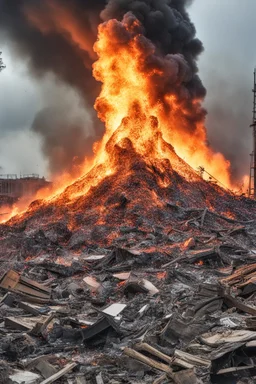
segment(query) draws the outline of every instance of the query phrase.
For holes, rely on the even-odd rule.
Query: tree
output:
[[[5,64],[4,66],[1,56],[0,58],[0,72],[5,68]],[[2,53],[3,52],[0,52],[0,57]]]

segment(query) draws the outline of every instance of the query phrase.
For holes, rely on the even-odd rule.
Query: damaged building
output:
[[[24,196],[33,196],[41,189],[49,186],[51,183],[44,178],[45,177],[39,178],[41,177],[37,174],[23,175],[19,177],[15,174],[8,174],[4,175],[0,175],[0,197],[8,197],[16,200]]]

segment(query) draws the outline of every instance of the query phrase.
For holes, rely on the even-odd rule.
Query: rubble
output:
[[[58,266],[50,269],[47,261],[38,263],[38,257],[30,258],[28,269],[26,260],[10,263],[10,268],[0,279],[0,356],[1,362],[0,377],[3,382],[29,382],[51,383],[89,384],[100,383],[189,383],[253,383],[256,377],[256,308],[255,304],[256,258],[256,239],[253,232],[254,222],[244,223],[242,229],[236,224],[214,215],[205,216],[200,228],[190,224],[185,231],[175,232],[176,243],[169,244],[165,239],[157,243],[153,239],[151,244],[138,241],[136,248],[113,246],[109,248],[99,248],[88,254],[83,253],[79,259],[79,268],[74,269],[74,262],[65,262],[60,258],[52,259],[51,264]],[[213,233],[223,233],[225,228],[225,235],[212,236]]]

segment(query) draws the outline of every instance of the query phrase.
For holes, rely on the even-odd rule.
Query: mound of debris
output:
[[[251,202],[246,203],[195,177],[191,183],[177,174],[169,164],[170,178],[177,186],[161,187],[159,165],[148,167],[137,159],[129,165],[139,165],[126,184],[125,197],[108,202],[110,208],[108,222],[96,225],[96,216],[91,211],[107,206],[106,201],[115,192],[119,198],[125,181],[120,174],[120,189],[116,191],[118,181],[113,185],[115,175],[104,181],[83,199],[73,200],[59,217],[62,207],[56,206],[56,222],[46,224],[54,207],[31,208],[24,220],[2,228],[1,242],[10,246],[8,255],[12,255],[12,259],[1,258],[3,275],[1,279],[0,328],[1,339],[0,352],[2,383],[85,383],[89,384],[146,383],[254,383],[256,376],[256,309],[254,305],[256,292],[256,243],[255,220],[248,220],[253,213],[248,213]],[[216,196],[215,206],[222,212],[229,206],[237,208],[237,217],[233,218],[205,207],[207,200],[202,198],[208,189]],[[79,211],[83,218],[80,230],[67,229],[67,222]],[[132,181],[139,180],[141,186],[145,186],[145,193],[137,196]],[[89,217],[98,235],[89,232]],[[111,241],[104,236],[111,234],[116,226],[116,235]],[[41,214],[43,224],[41,230],[36,226]],[[176,197],[171,201],[167,199],[171,189]],[[3,238],[3,233],[8,227],[9,235]],[[154,190],[155,200],[149,187],[150,182]],[[88,209],[94,196],[95,205]],[[190,186],[190,193],[182,188]],[[188,208],[192,202],[197,206]]]
[[[116,142],[116,136],[121,135],[127,123],[123,123],[117,132],[113,134],[106,146],[108,161],[104,164],[97,165],[87,174],[68,187],[64,192],[50,200],[40,200],[33,202],[25,213],[12,219],[5,225],[0,226],[0,258],[14,258],[20,253],[23,258],[38,256],[48,251],[54,256],[60,256],[65,257],[66,253],[75,250],[81,252],[91,247],[104,246],[118,246],[131,247],[145,241],[149,236],[167,244],[172,244],[169,234],[174,226],[179,230],[180,223],[189,220],[194,211],[198,211],[198,216],[203,213],[211,218],[221,218],[233,224],[238,220],[242,222],[255,218],[256,206],[254,201],[241,197],[236,196],[214,184],[204,180],[184,161],[178,157],[171,145],[165,142],[159,132],[152,133],[152,138],[146,142],[146,148],[153,153],[153,157],[138,152],[130,139],[126,138]],[[155,148],[160,148],[166,157],[159,157]],[[142,122],[139,116],[136,126]]]
[[[35,201],[24,214],[15,217],[0,228],[0,258],[1,266],[0,295],[0,330],[1,336],[0,353],[1,365],[0,376],[3,383],[67,383],[71,384],[164,383],[188,384],[199,383],[252,383],[256,377],[256,308],[254,304],[256,292],[256,259],[255,202],[234,195],[211,183],[204,181],[196,172],[177,156],[172,146],[166,143],[157,129],[157,119],[150,119],[152,137],[145,142],[141,151],[137,149],[133,138],[116,140],[129,125],[128,117],[106,144],[106,164],[102,162],[52,200]],[[145,122],[142,114],[137,114],[136,126]]]

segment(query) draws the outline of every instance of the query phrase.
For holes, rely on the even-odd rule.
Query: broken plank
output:
[[[220,280],[221,284],[226,285],[232,286],[238,284],[242,282],[246,279],[246,277],[252,273],[256,272],[256,263],[253,264],[244,266],[236,270],[232,275]]]
[[[240,372],[244,370],[251,369],[255,369],[256,367],[255,365],[249,365],[251,366],[246,366],[232,367],[219,370],[216,374],[218,375],[222,375],[230,373]]]
[[[19,281],[20,277],[20,275],[16,272],[12,270],[11,270],[5,274],[2,278],[0,282],[0,287],[7,290],[11,288],[14,288]]]
[[[170,377],[176,382],[174,379],[174,375],[175,376],[171,368],[167,365],[156,361],[152,359],[147,357],[140,353],[130,348],[127,348],[127,346],[124,350],[124,354],[147,365],[157,370],[162,371],[167,373],[169,377]]]
[[[36,289],[30,287],[21,283],[17,283],[15,287],[13,288],[17,293],[21,292],[31,296],[35,296],[44,299],[48,299],[50,298],[50,294],[43,291],[40,291]]]
[[[46,287],[46,286],[35,281],[27,278],[26,277],[21,275],[20,278],[20,282],[25,285],[29,286],[35,289],[36,288],[40,291],[42,291],[48,294],[49,296],[51,293],[51,289]]]
[[[61,370],[55,374],[41,382],[40,384],[51,384],[63,376],[67,373],[74,369],[77,365],[76,363],[71,363],[67,365]]]
[[[41,307],[24,302],[20,302],[19,305],[20,308],[33,315],[38,316],[38,315],[47,313],[51,310],[49,308],[45,307]]]
[[[173,358],[165,354],[164,354],[151,346],[149,344],[145,343],[140,343],[135,345],[136,350],[143,351],[147,352],[154,356],[159,358],[160,359],[170,364],[172,364],[173,360]]]
[[[184,261],[188,261],[190,263],[194,263],[200,260],[204,261],[205,260],[213,256],[219,256],[215,247],[212,248],[198,251],[191,252],[184,260]]]
[[[27,318],[29,317],[6,317],[5,320],[5,327],[13,329],[17,329],[23,331],[30,331],[36,326],[39,324],[42,325],[46,319],[48,317],[42,316],[38,316],[40,317]]]
[[[194,366],[203,366],[209,368],[211,367],[211,361],[207,359],[204,359],[198,356],[195,356],[190,354],[176,349],[174,353],[174,356]]]
[[[254,308],[243,303],[233,297],[229,295],[224,295],[223,298],[225,304],[232,308],[233,307],[237,308],[238,309],[243,312],[256,316],[256,308]]]
[[[252,331],[245,330],[241,329],[243,330],[237,330],[227,331],[220,333],[213,333],[205,334],[201,336],[200,341],[209,346],[213,347],[217,347],[226,343],[230,344],[241,343],[245,343],[252,340],[256,340],[256,332]]]
[[[10,270],[3,276],[0,282],[0,287],[4,289],[9,290],[16,293],[26,294],[30,296],[33,296],[38,297],[42,299],[49,299],[51,295],[51,289],[48,288],[34,281],[22,276],[18,273],[16,271]]]
[[[193,369],[194,367],[195,366],[183,360],[176,357],[174,357],[173,360],[172,365],[187,369]]]

